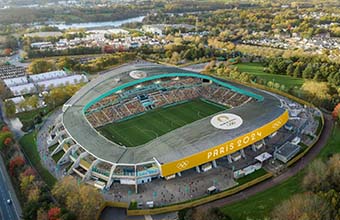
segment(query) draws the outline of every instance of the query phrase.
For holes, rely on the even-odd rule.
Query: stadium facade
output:
[[[62,113],[57,119],[49,135],[48,146],[57,145],[51,155],[64,152],[62,157],[57,162],[58,166],[71,164],[66,174],[78,174],[83,181],[93,182],[99,188],[109,188],[114,181],[130,185],[136,185],[152,181],[155,178],[174,178],[186,170],[194,168],[199,172],[207,163],[216,168],[216,160],[226,156],[231,163],[231,155],[236,152],[243,154],[243,149],[258,144],[284,126],[289,118],[288,111],[281,106],[280,100],[269,93],[217,78],[180,69],[147,63],[149,64],[131,64],[122,66],[90,82],[73,96],[63,107]],[[227,109],[178,128],[138,146],[125,146],[121,143],[116,143],[100,133],[97,129],[106,125],[130,119],[153,109],[161,108],[197,98],[228,107]]]

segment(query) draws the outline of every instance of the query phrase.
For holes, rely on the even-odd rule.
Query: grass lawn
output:
[[[318,156],[319,158],[326,159],[336,153],[340,153],[340,125],[338,125],[333,128],[331,136],[328,140],[326,147],[323,148]]]
[[[315,135],[318,135],[320,133],[322,126],[322,122],[321,117],[316,117],[313,119],[318,120],[318,127],[316,131]]]
[[[36,132],[31,132],[20,139],[20,144],[22,148],[26,155],[37,171],[46,183],[50,188],[56,183],[56,180],[54,176],[46,169],[42,166],[40,156],[37,150],[36,141]]]
[[[262,219],[269,216],[274,207],[294,194],[303,192],[301,187],[301,183],[304,173],[304,169],[296,175],[290,178],[284,182],[265,191],[257,194],[239,202],[220,208],[224,213],[228,215],[234,220],[241,220],[249,218],[254,220],[258,219]],[[322,158],[325,159],[335,153],[340,153],[340,126],[333,128],[332,134],[327,143],[318,156],[318,158]]]
[[[62,156],[64,155],[64,151],[62,150],[52,156],[53,160],[57,163]]]
[[[73,162],[69,163],[65,169],[67,171],[67,173],[73,164]]]
[[[18,113],[17,116],[21,121],[25,121],[34,120],[34,118],[40,114],[40,112],[46,113],[49,110],[46,106],[45,108],[37,109],[30,111]]]
[[[24,131],[28,131],[30,129],[36,124],[35,119],[37,116],[42,115],[44,116],[45,115],[49,112],[50,112],[50,109],[47,107],[43,107],[45,108],[36,109],[31,111],[23,112],[16,114],[16,115],[20,120],[22,122],[23,126],[22,130]],[[43,114],[40,114],[41,113]]]
[[[58,144],[56,144],[49,147],[49,152],[52,153],[58,146]]]
[[[239,185],[241,185],[257,178],[266,174],[267,174],[267,170],[266,172],[262,167],[261,169],[257,170],[254,172],[248,175],[241,178],[237,179],[237,183],[238,181]]]
[[[263,69],[264,68],[261,63],[240,63],[238,64],[234,65],[238,67],[240,72],[246,72],[250,74],[255,75],[264,80],[268,82],[268,81],[272,81],[277,82],[286,86],[287,89],[292,88],[296,86],[300,88],[304,81],[304,80],[299,78],[295,78],[290,76],[284,75],[273,74],[264,72]]]
[[[184,103],[163,108],[159,108],[127,120],[107,125],[98,129],[104,136],[113,141],[129,147],[137,146],[148,142],[151,140],[180,127],[223,110],[227,107],[207,103],[198,99]]]
[[[302,142],[301,141],[298,145],[301,147],[300,152],[301,152],[305,151],[308,147],[307,145]],[[297,153],[297,155],[298,155],[298,154]]]
[[[278,204],[282,201],[297,193],[303,192],[302,191],[300,184],[303,177],[302,171],[299,174],[278,185],[271,188],[263,192],[259,193],[244,200],[221,208],[224,213],[228,215],[234,220],[243,220],[247,218],[255,220],[263,220],[265,216],[269,216],[271,210]]]

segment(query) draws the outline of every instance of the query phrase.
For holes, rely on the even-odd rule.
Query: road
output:
[[[0,219],[3,220],[15,220],[20,219],[20,218],[22,212],[20,204],[17,198],[14,190],[9,176],[8,175],[6,167],[2,157],[2,155],[0,155]],[[0,118],[3,122],[8,120],[3,116],[2,107],[2,103],[0,99]],[[7,204],[7,199],[9,199],[13,202],[11,204]]]
[[[5,58],[5,61],[9,62],[13,65],[20,67],[28,67],[29,63],[21,63],[20,60],[24,52],[21,48],[17,53],[11,56]]]
[[[18,201],[14,192],[14,190],[11,184],[11,180],[10,180],[5,167],[2,157],[0,155],[0,219],[7,220],[19,220],[20,218],[21,213],[21,209]],[[11,204],[8,204],[7,201],[9,199],[12,201]]]

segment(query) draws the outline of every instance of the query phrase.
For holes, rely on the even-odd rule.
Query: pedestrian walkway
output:
[[[145,220],[153,220],[153,218],[149,215],[145,215],[144,218],[145,216]]]
[[[41,127],[37,135],[37,148],[40,155],[40,158],[42,158],[42,163],[46,169],[48,169],[50,173],[51,173],[58,179],[62,178],[63,176],[63,170],[58,167],[52,157],[51,157],[47,143],[47,141],[49,133],[49,128],[53,126],[54,123],[56,118],[60,115],[61,111],[61,109],[59,109],[55,111],[44,121],[44,123]]]

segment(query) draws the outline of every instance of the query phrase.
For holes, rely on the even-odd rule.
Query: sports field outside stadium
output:
[[[146,143],[164,134],[190,123],[226,109],[228,107],[198,99],[193,100],[163,107],[152,110],[145,113],[126,120],[109,124],[99,128],[98,131],[108,139],[114,142],[127,147],[135,147]]]

